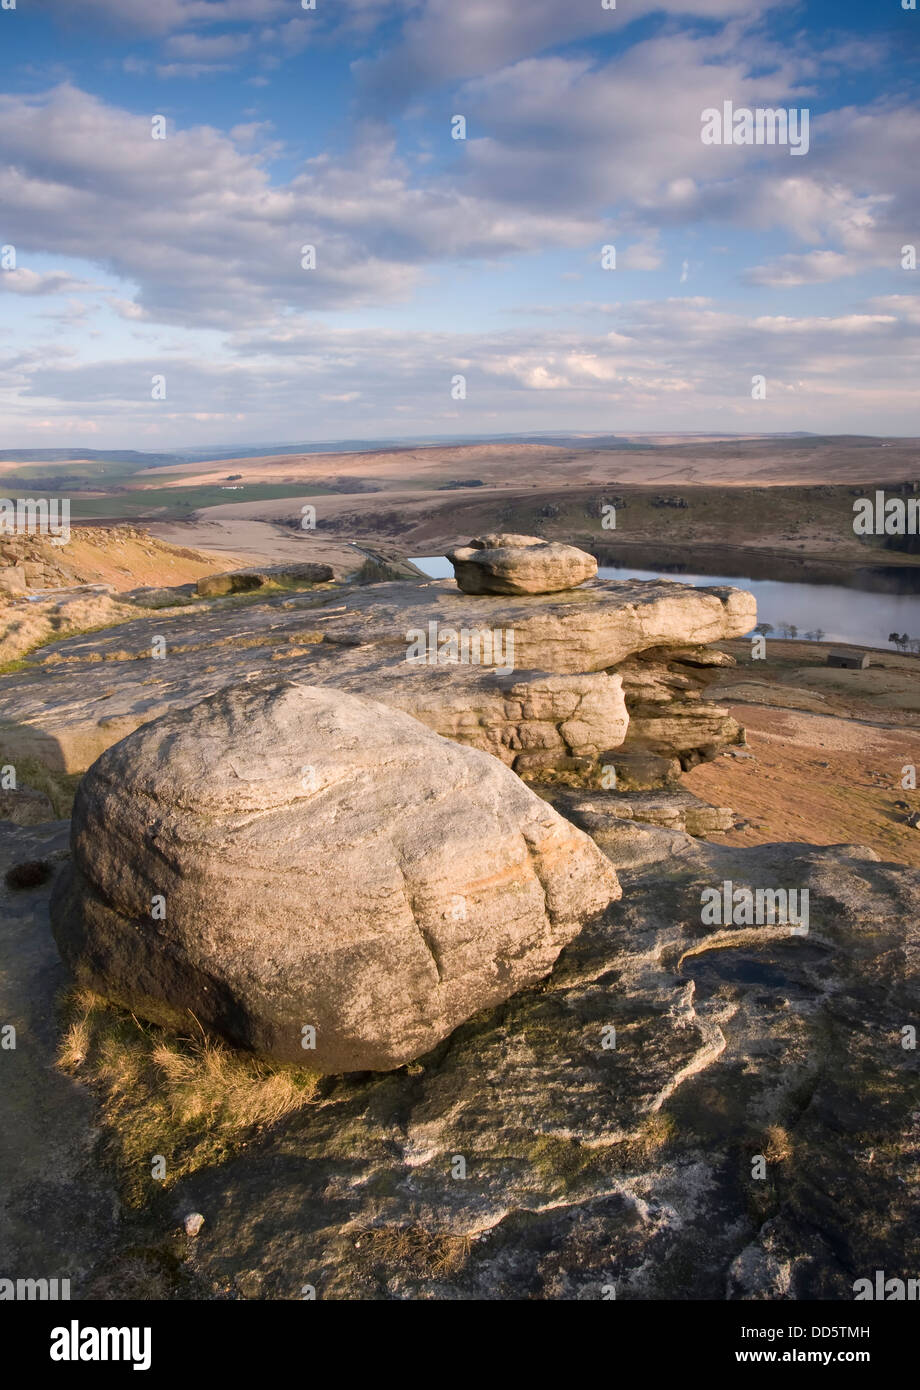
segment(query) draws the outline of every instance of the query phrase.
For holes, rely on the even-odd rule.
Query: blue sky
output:
[[[771,4],[761,0],[619,0],[612,10],[592,0],[320,0],[308,11],[297,0],[20,0],[0,13],[0,276],[0,413],[3,447],[170,448],[365,437],[551,430],[758,432],[792,430],[920,435],[920,271],[905,266],[904,246],[920,246],[920,13],[892,0]],[[809,148],[703,143],[701,113],[723,105],[808,111]],[[166,399],[151,399],[153,375],[166,377]],[[301,247],[316,246],[316,268],[301,268]],[[601,267],[603,246],[616,247],[616,269]],[[466,139],[451,139],[452,118],[465,117]],[[151,138],[155,116],[165,118],[166,139]],[[753,377],[764,377],[765,396],[752,398]],[[459,374],[467,395],[451,396]]]

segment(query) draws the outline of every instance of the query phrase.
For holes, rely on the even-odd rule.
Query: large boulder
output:
[[[447,557],[453,565],[456,581],[462,591],[472,594],[513,594],[517,595],[551,593],[575,588],[597,574],[597,562],[594,557],[574,547],[533,537],[508,533],[488,535],[471,540],[468,545],[447,552]]]
[[[144,726],[103,754],[82,780],[74,810],[71,869],[56,886],[52,907],[54,938],[77,980],[155,1022],[189,1025],[190,1016],[238,1046],[325,1072],[392,1069],[426,1052],[471,1015],[542,979],[583,923],[620,895],[615,871],[592,841],[531,792],[510,770],[490,755],[449,742],[400,711],[333,689],[283,682],[231,688]]]

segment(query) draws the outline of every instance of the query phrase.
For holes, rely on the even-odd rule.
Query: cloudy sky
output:
[[[310,440],[562,430],[809,431],[920,434],[920,270],[905,268],[904,246],[920,246],[920,15],[894,0],[615,0],[388,0],[173,0],[17,0],[0,18],[0,447],[175,448]],[[703,143],[701,112],[736,107],[808,110],[810,148]],[[766,398],[752,399],[752,377],[765,377]],[[152,399],[153,377],[165,377],[166,399]],[[616,268],[603,267],[603,247],[615,247]]]

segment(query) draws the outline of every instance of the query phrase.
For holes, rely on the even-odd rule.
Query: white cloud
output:
[[[93,289],[91,284],[63,272],[40,273],[24,267],[20,267],[14,270],[0,271],[0,292],[4,291],[25,296],[42,296],[62,294]]]
[[[351,155],[334,162],[325,155],[310,160],[284,184],[271,184],[263,152],[250,149],[252,127],[243,128],[238,141],[209,127],[170,131],[167,140],[152,140],[150,120],[118,110],[66,85],[40,97],[0,96],[0,194],[8,236],[14,244],[94,261],[139,286],[138,301],[150,317],[169,323],[229,325],[249,318],[264,319],[281,307],[322,308],[394,301],[417,285],[427,262],[455,257],[493,257],[552,244],[578,245],[601,227],[562,210],[515,213],[502,203],[443,185],[415,186],[382,130],[370,127]],[[302,269],[301,247],[315,245],[317,269]]]
[[[258,23],[278,19],[291,12],[289,0],[82,0],[77,11],[72,0],[38,0],[38,8],[47,10],[65,22],[78,22],[82,25],[100,23],[124,31],[133,31],[152,36],[169,34],[182,29],[232,23]]]
[[[178,59],[196,62],[212,62],[224,60],[238,55],[249,48],[251,41],[249,34],[225,34],[208,36],[191,33],[182,33],[167,39],[166,51],[172,56]]]
[[[265,329],[234,332],[226,342],[230,356],[189,350],[86,364],[53,347],[2,366],[0,386],[11,420],[73,418],[76,401],[107,438],[151,436],[166,447],[197,439],[216,442],[238,434],[226,423],[241,414],[253,440],[434,431],[472,433],[493,429],[608,428],[612,409],[623,428],[701,428],[769,430],[826,429],[829,412],[840,431],[907,433],[915,411],[917,366],[920,359],[920,299],[895,295],[896,303],[840,316],[748,316],[719,309],[703,297],[608,306],[619,327],[614,333],[549,329],[466,333],[343,329],[302,316],[281,318]],[[468,399],[460,404],[450,401],[450,380],[457,370],[467,375]],[[768,378],[767,401],[751,402],[751,376],[759,372]],[[167,401],[150,401],[150,378],[159,372],[167,377]]]
[[[803,254],[788,254],[764,265],[752,268],[744,277],[749,283],[773,287],[786,287],[828,282],[857,273],[863,268],[854,257],[830,250],[816,250]]]

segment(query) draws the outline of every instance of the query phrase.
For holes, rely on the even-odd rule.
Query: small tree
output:
[[[757,634],[766,636],[773,632],[774,628],[772,624],[765,622],[759,622],[753,630]]]

